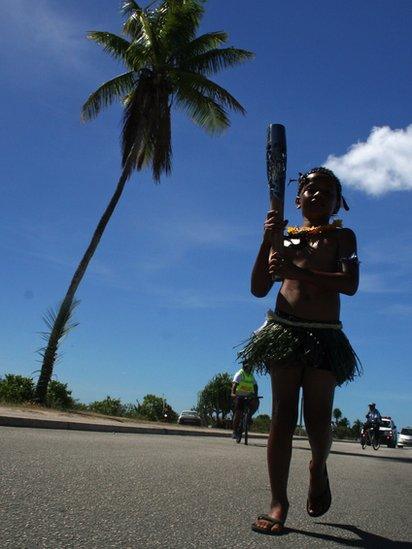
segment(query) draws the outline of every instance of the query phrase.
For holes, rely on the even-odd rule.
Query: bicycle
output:
[[[264,397],[260,396],[254,396],[250,397],[246,396],[239,396],[236,398],[242,399],[244,403],[242,412],[242,416],[240,422],[240,428],[237,434],[236,442],[240,444],[243,435],[244,438],[244,444],[247,445],[248,443],[249,426],[250,420],[250,402],[256,398],[260,399]]]
[[[366,433],[364,429],[361,434],[361,439],[360,439],[362,450],[363,448],[364,450],[367,445],[372,446],[375,451],[376,451],[380,448],[380,444],[379,437],[376,433],[375,430],[375,426],[374,428],[373,426],[366,429]]]

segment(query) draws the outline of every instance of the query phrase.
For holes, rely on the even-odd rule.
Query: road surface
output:
[[[323,518],[312,519],[306,515],[307,471],[310,454],[307,441],[295,441],[289,489],[290,509],[287,525],[289,529],[285,535],[274,538],[253,533],[249,526],[258,513],[266,512],[270,496],[266,467],[265,442],[252,439],[250,446],[238,445],[230,439],[158,435],[97,433],[5,427],[0,427],[1,460],[0,521],[0,548],[157,548],[245,548],[283,546],[288,547],[412,547],[412,450],[382,448],[377,452],[349,443],[334,443],[329,462],[329,472],[333,497],[332,508]]]

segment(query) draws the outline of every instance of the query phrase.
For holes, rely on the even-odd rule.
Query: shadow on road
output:
[[[407,547],[411,548],[412,544],[408,542],[394,541],[389,539],[363,530],[355,526],[344,524],[329,523],[319,522],[318,524],[344,530],[351,532],[359,537],[359,539],[349,539],[334,535],[325,534],[292,528],[287,528],[286,532],[296,533],[313,538],[320,539],[337,543],[343,546],[351,547],[370,548],[392,548]]]
[[[412,463],[412,457],[406,457],[388,456],[376,453],[372,454],[368,453],[358,453],[352,452],[342,451],[331,449],[330,454],[331,454],[360,457],[375,459],[380,459],[399,462],[404,463]],[[268,444],[264,443],[253,443],[249,441],[248,446],[266,448]],[[292,448],[307,451],[311,451],[310,447],[295,446]]]
[[[400,462],[405,463],[412,463],[412,457],[399,457],[393,456],[379,455],[376,451],[374,454],[364,453],[360,453],[348,452],[331,449],[330,454],[343,455],[347,456],[364,457],[374,459],[380,459]],[[307,447],[295,446],[294,445],[294,449],[298,449],[302,450],[311,451],[311,449]]]

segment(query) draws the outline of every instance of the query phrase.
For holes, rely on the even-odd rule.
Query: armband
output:
[[[351,256],[347,257],[340,258],[338,261],[342,263],[347,263],[359,265],[360,263],[358,256],[354,251]]]

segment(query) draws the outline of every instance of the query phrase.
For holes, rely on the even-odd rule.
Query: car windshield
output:
[[[412,428],[404,428],[401,430],[401,434],[406,435],[412,436]]]
[[[382,427],[386,428],[390,428],[391,426],[390,420],[387,420],[383,419],[381,425]]]
[[[183,411],[181,415],[194,416],[198,417],[197,416],[197,412],[193,411]]]

